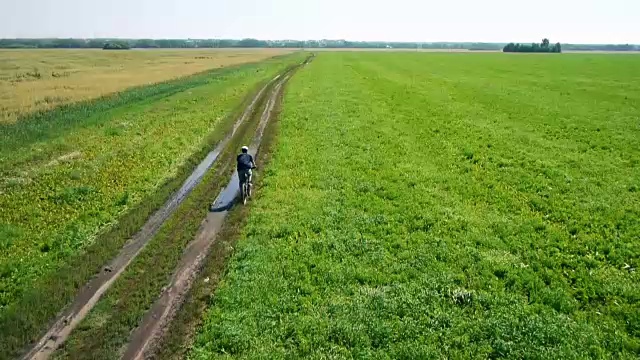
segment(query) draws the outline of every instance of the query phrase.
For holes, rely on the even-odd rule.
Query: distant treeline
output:
[[[268,40],[246,39],[238,40],[226,39],[116,39],[0,39],[0,48],[103,48],[110,44],[127,44],[131,48],[378,48],[382,49],[387,48],[414,49],[422,48],[427,49],[461,49],[484,50],[500,50],[504,44],[486,43],[457,43],[443,42],[427,43],[405,42],[358,42],[342,40],[311,40],[307,41],[293,40]]]
[[[432,49],[455,50],[461,49],[476,50],[504,50],[505,43],[451,42],[431,42],[427,43],[411,42],[387,42],[375,41],[361,42],[342,40],[311,40],[307,41],[291,40],[268,40],[246,39],[239,40],[229,39],[0,39],[0,48],[95,48],[99,49],[106,48],[111,49],[117,45],[118,49],[125,48],[237,48],[372,48],[383,49],[387,48],[404,49]],[[563,44],[562,48],[566,50],[627,51],[640,50],[640,45],[581,45]],[[530,45],[519,45],[527,47]]]
[[[128,50],[131,48],[129,43],[120,41],[115,41],[117,42],[107,42],[101,47],[105,50]]]
[[[640,45],[626,44],[606,44],[600,45],[578,44],[563,44],[563,49],[573,51],[640,51]]]
[[[513,52],[536,53],[562,53],[562,48],[560,43],[557,43],[551,47],[549,39],[544,38],[540,44],[534,43],[530,45],[516,43],[518,44],[510,43],[503,48],[503,52]]]

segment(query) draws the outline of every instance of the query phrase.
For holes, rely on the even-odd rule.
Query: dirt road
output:
[[[233,206],[239,193],[239,187],[238,174],[234,173],[228,184],[221,192],[211,207],[211,211],[203,221],[196,237],[188,246],[169,285],[144,318],[140,327],[134,333],[122,359],[144,359],[150,357],[161,339],[171,321],[178,310],[204,262],[212,245],[221,229],[228,212]],[[254,157],[259,149],[264,131],[272,115],[277,100],[282,92],[283,86],[291,75],[287,74],[282,76],[269,92],[269,98],[264,106],[256,132],[249,151]]]
[[[152,215],[139,232],[130,239],[117,256],[99,273],[81,289],[71,305],[58,316],[53,324],[41,339],[29,349],[23,359],[47,359],[57,348],[61,346],[75,327],[81,322],[102,296],[155,235],[163,224],[201,181],[205,174],[216,162],[219,156],[228,145],[240,126],[249,119],[258,105],[264,102],[265,96],[269,96],[254,142],[251,149],[255,152],[260,143],[261,136],[273,108],[274,94],[281,92],[282,85],[290,75],[291,69],[283,74],[277,76],[259,91],[238,119],[230,133],[206,156],[180,188],[158,211]],[[163,314],[158,319],[166,322],[177,307],[182,294],[187,290],[209,247],[211,241],[222,224],[226,211],[210,213],[203,223],[202,230],[196,239],[189,244],[170,285],[154,306],[151,312],[158,311]],[[230,180],[229,186],[219,196],[218,201],[230,205],[237,192],[237,178]],[[145,319],[141,329],[150,328],[147,332],[140,330],[141,334],[156,336],[160,324]],[[135,351],[134,354],[141,353],[150,346],[150,337],[141,335],[131,344],[141,344],[140,351]]]

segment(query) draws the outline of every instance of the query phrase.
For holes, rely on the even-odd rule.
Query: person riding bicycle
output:
[[[248,146],[243,146],[241,150],[242,151],[237,157],[237,170],[239,179],[240,187],[242,191],[242,185],[246,182],[250,187],[252,174],[252,169],[256,168],[255,162],[252,156],[248,152]]]

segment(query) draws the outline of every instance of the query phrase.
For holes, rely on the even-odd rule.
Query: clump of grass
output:
[[[78,170],[74,170],[69,174],[69,178],[72,180],[81,180],[82,178],[82,172]]]
[[[66,77],[70,76],[70,73],[66,71],[64,72],[60,72],[52,71],[51,74],[52,77],[55,78],[59,78]]]
[[[64,97],[54,96],[45,96],[44,98],[36,100],[35,102],[36,106],[44,104],[49,105],[63,102],[65,99]]]
[[[474,292],[467,290],[458,288],[451,291],[449,291],[449,296],[453,302],[457,305],[468,305],[472,304],[474,296]]]
[[[128,204],[130,199],[130,194],[128,191],[124,191],[126,192],[116,201],[116,206],[124,206]]]
[[[55,204],[60,205],[64,204],[71,205],[77,202],[82,202],[88,199],[92,194],[96,192],[95,188],[88,186],[82,186],[78,187],[67,187],[57,194],[51,197],[51,201]]]

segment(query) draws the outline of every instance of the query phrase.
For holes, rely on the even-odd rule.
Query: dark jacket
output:
[[[242,153],[237,156],[237,169],[240,170],[248,170],[252,169],[255,165],[253,158],[250,154],[246,153]]]

